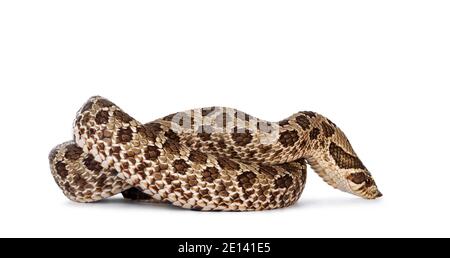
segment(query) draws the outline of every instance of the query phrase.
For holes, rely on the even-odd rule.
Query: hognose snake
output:
[[[357,156],[343,132],[330,120],[315,112],[299,112],[277,123],[267,122],[231,108],[215,107],[196,109],[174,114],[147,124],[141,124],[107,99],[97,96],[89,99],[78,112],[74,124],[74,140],[59,145],[52,150],[49,156],[51,171],[57,184],[69,199],[79,202],[93,202],[121,193],[127,198],[165,202],[185,208],[200,210],[246,211],[280,208],[294,204],[299,198],[304,188],[307,162],[330,186],[367,199],[375,199],[381,195],[370,173]]]

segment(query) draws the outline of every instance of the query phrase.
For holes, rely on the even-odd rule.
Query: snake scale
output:
[[[249,211],[274,209],[293,205],[299,198],[305,186],[307,162],[330,186],[367,199],[373,199],[382,196],[369,172],[357,156],[343,132],[333,122],[321,115],[313,112],[299,112],[282,121],[273,123],[256,118],[234,109],[221,107],[201,108],[173,114],[146,124],[141,124],[110,101],[100,96],[90,98],[78,112],[73,125],[74,140],[56,146],[50,153],[49,158],[51,171],[55,181],[69,199],[79,202],[94,202],[121,193],[127,199],[162,202],[194,210]]]

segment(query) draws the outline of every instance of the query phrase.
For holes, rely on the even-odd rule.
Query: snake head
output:
[[[356,154],[343,132],[332,123],[332,129],[333,135],[328,140],[325,149],[316,152],[316,156],[312,155],[308,160],[314,171],[318,173],[327,183],[336,188],[345,192],[367,199],[375,199],[382,196],[371,174]]]
[[[365,171],[355,172],[348,174],[347,179],[352,192],[353,193],[357,195],[366,199],[374,199],[378,198],[382,196],[382,194],[378,189],[376,185],[374,180],[371,175],[366,169]]]
[[[375,199],[381,197],[382,195],[377,186],[371,174],[356,154],[344,133],[338,128],[336,128],[336,132],[328,147],[328,153],[335,169],[342,176],[340,181],[342,180],[345,186],[345,191],[366,199]]]

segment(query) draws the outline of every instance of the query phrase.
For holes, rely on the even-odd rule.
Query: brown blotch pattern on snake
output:
[[[157,160],[160,154],[160,150],[155,146],[146,146],[145,150],[144,151],[144,157],[145,159],[154,161]]]
[[[133,133],[131,128],[127,127],[128,128],[120,128],[118,132],[118,139],[119,143],[126,143],[131,141],[132,139],[132,135]]]
[[[100,124],[104,124],[108,123],[109,117],[109,115],[107,111],[102,110],[98,112],[95,118],[95,122],[100,125]]]
[[[174,154],[178,154],[181,147],[180,143],[176,141],[169,139],[167,139],[163,145],[163,147],[167,153]]]
[[[251,130],[245,129],[246,130],[241,130],[236,127],[235,127],[231,135],[232,138],[236,144],[236,145],[240,146],[244,146],[248,144],[252,141],[253,137],[250,131]]]
[[[155,140],[156,142],[156,138],[159,132],[162,131],[160,124],[154,123],[148,123],[141,127],[138,127],[138,132],[140,132],[146,135],[150,141],[154,142]]]
[[[177,173],[184,175],[187,171],[190,166],[187,164],[185,160],[181,159],[178,159],[173,162],[174,171]]]
[[[190,152],[189,159],[190,160],[197,163],[204,164],[207,162],[208,156],[205,154],[199,151],[194,150]]]
[[[67,160],[72,160],[72,161],[76,160],[80,157],[83,152],[83,151],[81,148],[74,144],[71,144],[66,147],[65,158],[69,159]]]
[[[83,160],[83,164],[90,170],[96,172],[100,172],[102,171],[102,167],[100,162],[96,161],[93,155],[92,154],[88,154],[86,158]]]
[[[219,178],[219,170],[217,168],[213,167],[208,167],[202,172],[202,176],[203,180],[204,180],[209,183],[213,183],[215,179]]]
[[[306,130],[310,128],[310,122],[308,118],[304,115],[298,115],[295,119],[298,125],[304,130]]]
[[[335,129],[332,126],[325,122],[322,122],[322,127],[325,137],[330,137],[335,133]]]
[[[285,147],[293,146],[298,140],[299,138],[297,131],[293,130],[289,131],[286,131],[281,133],[279,137],[279,142]]]
[[[333,142],[332,141],[329,147],[329,151],[336,163],[340,168],[347,169],[365,169],[365,167],[358,157],[356,157],[346,152],[340,147]]]
[[[247,189],[251,188],[256,181],[257,180],[256,176],[253,172],[247,171],[245,172],[244,172],[237,177],[238,183],[239,186],[245,189]]]
[[[276,188],[288,188],[293,184],[293,180],[291,176],[287,175],[285,175],[275,180],[275,184]]]
[[[313,128],[310,132],[310,134],[309,135],[311,140],[315,140],[317,139],[319,134],[320,134],[320,129],[316,128]]]
[[[164,135],[169,139],[173,140],[178,142],[180,139],[179,137],[173,130],[169,129]]]
[[[56,173],[64,180],[68,175],[68,171],[66,167],[66,164],[60,161],[56,163],[55,166]]]

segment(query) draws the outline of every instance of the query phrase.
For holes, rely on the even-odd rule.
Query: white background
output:
[[[445,1],[118,1],[0,1],[0,135],[1,139],[0,236],[238,237],[286,237],[373,236],[377,237],[450,236],[449,102],[450,70],[450,3]],[[375,201],[367,201],[332,189],[310,170],[305,191],[298,204],[292,207],[273,211],[245,213],[204,213],[178,209],[160,205],[127,202],[117,198],[94,204],[77,204],[66,199],[50,175],[47,156],[53,146],[71,138],[71,126],[76,110],[92,95],[104,95],[143,123],[174,112],[201,106],[221,105],[238,108],[261,118],[278,121],[297,111],[310,110],[326,114],[344,130],[364,163],[371,171],[385,197]]]

